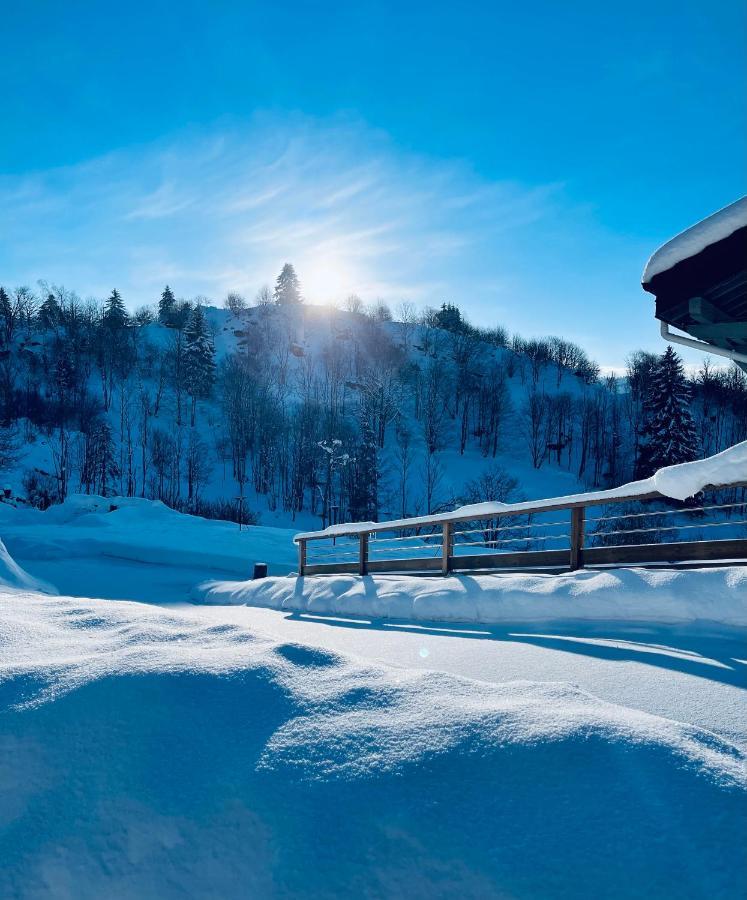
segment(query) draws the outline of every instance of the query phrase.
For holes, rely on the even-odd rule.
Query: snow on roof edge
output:
[[[626,497],[642,496],[655,492],[673,499],[684,500],[706,487],[747,480],[747,440],[705,459],[664,467],[648,478],[610,489],[507,504],[489,501],[460,507],[448,513],[401,519],[382,523],[363,522],[332,525],[321,531],[297,533],[294,537],[295,542],[304,539],[365,533],[384,524],[391,529],[422,526],[463,519],[472,515],[476,518],[534,510],[539,503],[548,508],[563,508],[572,503],[610,501]]]
[[[715,243],[728,237],[740,228],[747,226],[747,194],[739,199],[688,228],[665,243],[652,254],[645,267],[642,277],[642,284],[646,285],[656,276],[672,268],[680,262],[695,255]]]

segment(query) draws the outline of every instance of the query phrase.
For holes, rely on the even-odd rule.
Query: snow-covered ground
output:
[[[238,527],[184,516],[147,501],[102,501],[87,496],[44,513],[0,507],[0,533],[8,550],[0,561],[0,898],[315,897],[743,897],[747,888],[744,848],[747,844],[747,576],[741,567],[676,572],[646,571],[408,579],[274,577],[244,584],[253,561],[267,561],[275,572],[288,572],[296,562],[291,531],[259,527],[239,533]],[[40,579],[52,582],[61,595],[44,594]]]
[[[212,572],[234,577],[250,577],[255,562],[266,562],[270,573],[287,574],[297,564],[297,553],[292,541],[293,531],[265,526],[245,526],[241,532],[236,524],[181,514],[159,502],[137,498],[104,498],[86,495],[72,495],[62,504],[51,507],[46,511],[0,504],[0,534],[14,559],[22,564],[31,563],[35,573],[56,585],[63,592],[91,594],[120,599],[170,600],[186,598],[189,587]],[[173,586],[165,597],[153,596],[144,565],[165,570],[162,574]]]
[[[0,896],[100,898],[351,896],[383,897],[741,896],[747,884],[742,866],[745,788],[744,754],[734,743],[706,729],[602,700],[566,681],[522,680],[488,684],[440,672],[380,665],[300,642],[284,642],[245,625],[208,619],[199,611],[6,591],[0,595],[3,689],[0,784],[3,791]]]

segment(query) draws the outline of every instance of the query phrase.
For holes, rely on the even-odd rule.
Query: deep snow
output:
[[[488,575],[433,577],[399,575],[355,576],[272,577],[255,581],[209,581],[195,587],[191,593],[194,600],[218,604],[230,603],[316,614],[360,616],[418,621],[490,623],[563,619],[595,621],[681,623],[702,621],[747,628],[747,566],[688,570],[628,568],[560,574],[497,573]]]
[[[1,539],[0,542],[0,587],[15,587],[47,593],[56,593],[56,589],[50,584],[41,579],[33,577],[18,564],[9,553]]]
[[[701,728],[602,701],[568,683],[528,681],[486,684],[436,672],[379,666],[301,643],[281,643],[250,628],[207,621],[202,612],[131,603],[59,598],[6,588],[0,595],[2,654],[0,895],[26,898],[319,896],[410,897],[667,896],[740,897],[746,888],[744,860],[746,779],[743,753],[733,743]]]
[[[0,561],[0,897],[29,898],[324,897],[637,897],[641,895],[737,898],[747,890],[744,848],[747,844],[746,570],[590,572],[556,576],[270,578],[250,584],[240,581],[259,558],[283,572],[296,562],[291,531],[259,527],[239,533],[237,526],[184,516],[149,501],[75,497],[46,513],[0,506],[0,527],[9,552]],[[492,615],[496,626],[443,622]],[[63,596],[41,594],[39,577],[53,581]],[[142,597],[148,604],[87,598],[92,592],[106,598]]]
[[[176,512],[159,501],[119,497],[104,498],[93,495],[73,494],[63,503],[42,512],[37,509],[0,504],[0,532],[14,559],[26,561],[51,561],[49,579],[55,581],[54,570],[57,563],[88,559],[137,564],[142,576],[141,564],[171,567],[176,570],[186,570],[194,576],[190,583],[210,571],[249,577],[255,562],[266,562],[271,573],[288,573],[296,565],[297,555],[292,542],[293,531],[265,526],[245,526],[241,532],[235,523],[206,519]],[[133,596],[124,592],[121,598]]]

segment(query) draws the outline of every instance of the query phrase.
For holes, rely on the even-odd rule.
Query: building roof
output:
[[[655,277],[672,269],[677,265],[695,256],[715,244],[728,238],[741,229],[747,228],[747,195],[687,229],[667,242],[652,255],[643,271],[642,282],[645,289],[650,290],[649,286]]]

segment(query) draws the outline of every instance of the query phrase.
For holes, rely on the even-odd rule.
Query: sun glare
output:
[[[349,262],[334,254],[326,254],[311,258],[306,262],[299,266],[299,271],[303,273],[302,282],[302,291],[307,302],[321,305],[333,302],[338,302],[357,290],[361,280]]]

